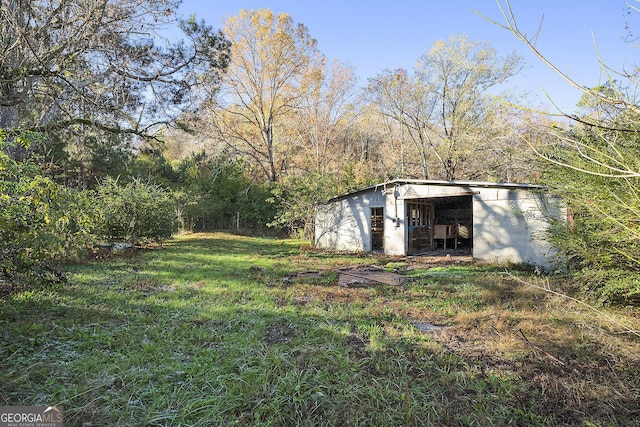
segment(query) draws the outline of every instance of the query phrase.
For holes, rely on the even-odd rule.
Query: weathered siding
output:
[[[542,237],[548,225],[545,220],[544,211],[548,208],[553,208],[544,196],[527,191],[489,188],[481,189],[473,199],[473,233],[474,239],[473,254],[474,258],[495,262],[521,262],[550,267],[553,262],[553,251],[549,244],[544,241]]]
[[[388,227],[387,222],[387,210],[385,204],[386,198],[381,193],[372,191],[339,200],[324,206],[316,211],[316,243],[317,247],[332,248],[337,250],[356,251],[371,251],[371,207],[385,207],[385,232]]]

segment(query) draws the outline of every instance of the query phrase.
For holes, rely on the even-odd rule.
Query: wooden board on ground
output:
[[[400,285],[406,277],[395,273],[386,271],[380,267],[372,266],[357,266],[355,267],[341,268],[336,271],[339,273],[338,285],[345,287],[354,287],[379,283],[391,285]]]

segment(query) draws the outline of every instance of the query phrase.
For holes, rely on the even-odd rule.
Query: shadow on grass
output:
[[[418,332],[409,321],[410,317],[438,315],[439,304],[448,311],[454,333],[459,312],[479,313],[501,298],[500,285],[473,282],[471,273],[451,283],[449,278],[422,277],[426,281],[403,287],[341,288],[330,280],[295,284],[282,283],[282,272],[301,267],[290,259],[301,256],[298,242],[214,234],[186,236],[160,249],[121,259],[72,267],[70,284],[60,291],[24,293],[2,306],[3,345],[0,354],[6,379],[0,392],[2,405],[61,404],[70,425],[435,425],[546,425],[589,420],[587,415],[563,409],[547,395],[550,384],[539,382],[531,389],[532,378],[522,379],[518,371],[527,361],[520,358],[501,371],[498,353],[478,354],[475,348],[454,345],[452,340]],[[534,358],[540,376],[555,373]],[[485,292],[476,305],[470,295]],[[603,421],[611,412],[600,411],[597,420]]]

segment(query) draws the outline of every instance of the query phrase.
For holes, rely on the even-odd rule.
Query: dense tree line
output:
[[[242,11],[218,31],[192,17],[181,21],[173,12],[177,4],[169,0],[101,0],[97,2],[13,0],[0,4],[2,53],[0,57],[1,215],[0,280],[18,283],[53,274],[53,262],[81,255],[97,243],[163,241],[176,231],[227,229],[255,232],[287,232],[310,238],[313,234],[313,207],[334,195],[393,178],[543,182],[569,202],[570,223],[555,224],[549,237],[576,269],[637,271],[640,257],[637,247],[637,106],[616,83],[586,92],[584,116],[571,117],[576,125],[554,122],[514,107],[520,100],[496,91],[525,65],[517,54],[501,57],[490,44],[454,35],[435,43],[417,62],[414,70],[387,69],[365,83],[358,81],[352,68],[338,61],[328,62],[307,28],[286,14],[275,15],[270,10]],[[640,295],[623,279],[617,283],[628,295],[618,292],[608,300],[628,301]],[[171,41],[166,28],[179,28],[183,34],[178,42]],[[512,24],[505,27],[527,42]]]

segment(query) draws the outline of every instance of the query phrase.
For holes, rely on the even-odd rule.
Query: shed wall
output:
[[[316,215],[315,231],[316,245],[320,247],[349,251],[371,251],[371,208],[378,207],[384,207],[385,224],[385,245],[387,240],[386,231],[388,227],[388,217],[386,203],[386,197],[379,191],[371,191],[335,201],[317,210]]]
[[[508,261],[530,263],[548,268],[552,266],[554,258],[554,252],[550,245],[543,240],[543,235],[548,226],[544,216],[546,212],[560,214],[550,200],[542,195],[527,191],[490,188],[479,189],[478,194],[473,196],[473,223],[474,247],[473,252],[474,258],[495,262],[504,262]]]

